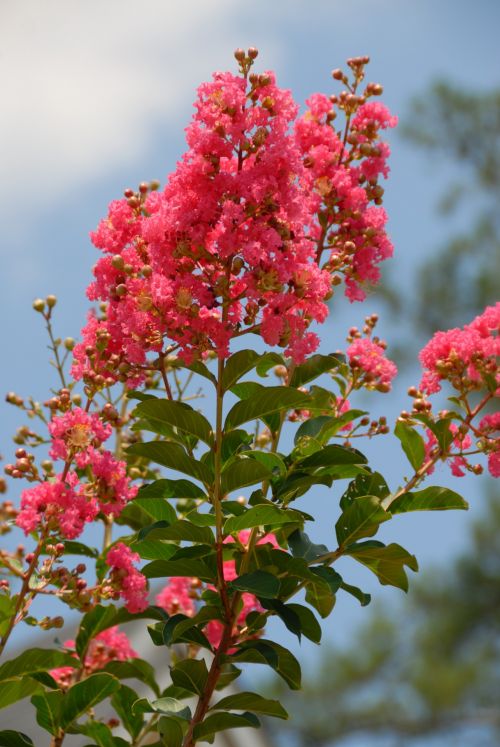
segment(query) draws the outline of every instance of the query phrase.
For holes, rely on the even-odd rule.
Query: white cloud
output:
[[[175,118],[180,103],[191,97],[193,87],[213,69],[231,64],[230,54],[235,39],[241,43],[241,33],[235,33],[239,5],[229,0],[185,0],[178,2],[167,0],[148,0],[142,3],[130,0],[21,0],[10,5],[4,3],[0,14],[0,77],[2,81],[2,116],[0,120],[0,137],[3,153],[0,165],[0,202],[4,206],[9,203],[7,233],[20,229],[18,219],[29,210],[31,220],[59,198],[107,173],[120,162],[136,160],[148,148],[148,140],[157,122]]]

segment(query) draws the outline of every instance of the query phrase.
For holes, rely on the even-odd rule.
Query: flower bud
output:
[[[54,295],[47,295],[46,300],[47,306],[51,309],[56,305],[57,301],[57,297]]]
[[[34,300],[32,306],[34,310],[40,313],[43,313],[45,308],[45,301],[39,298]]]

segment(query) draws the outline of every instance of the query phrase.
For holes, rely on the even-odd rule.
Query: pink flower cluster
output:
[[[103,631],[93,638],[86,653],[84,663],[84,671],[85,675],[104,669],[109,662],[116,661],[125,661],[139,656],[131,646],[127,635],[116,626]],[[76,667],[75,663],[75,667],[67,666],[53,669],[49,672],[59,685],[64,688],[68,687],[72,682]],[[64,642],[64,648],[71,652],[75,652],[75,643],[72,639]]]
[[[312,195],[312,212],[323,219],[313,221],[312,235],[319,240],[320,254],[324,249],[329,252],[328,268],[345,276],[346,294],[351,301],[364,300],[366,294],[362,286],[378,284],[380,278],[379,263],[392,256],[393,247],[385,231],[387,215],[380,206],[383,190],[377,183],[379,176],[388,177],[387,159],[390,153],[389,146],[378,138],[380,130],[395,126],[397,121],[382,103],[368,101],[357,108],[347,140],[344,144],[331,124],[336,114],[335,109],[336,98],[315,94],[307,100],[309,110],[296,123],[295,132],[306,170],[303,185]]]
[[[266,344],[282,346],[297,363],[317,348],[318,338],[309,328],[312,322],[324,322],[328,312],[325,302],[331,294],[331,270],[344,271],[350,298],[362,298],[361,283],[378,282],[377,264],[393,252],[384,230],[385,212],[370,201],[380,202],[381,190],[375,185],[379,174],[387,175],[387,146],[378,142],[378,130],[396,124],[382,105],[368,102],[359,107],[352,124],[355,143],[342,163],[343,147],[328,118],[332,103],[318,93],[309,100],[310,111],[290,129],[299,111],[289,91],[278,88],[272,72],[246,78],[228,73],[215,73],[212,81],[199,86],[195,117],[187,129],[188,150],[167,182],[164,193],[149,192],[146,184],[126,199],[111,202],[108,215],[92,235],[93,244],[106,254],[94,266],[95,281],[88,288],[89,299],[107,305],[103,319],[91,314],[81,342],[75,349],[74,376],[97,383],[120,378],[135,386],[144,378],[149,356],[164,352],[166,343],[176,345],[185,362],[213,351],[227,357],[231,338],[248,330],[259,331]],[[318,247],[321,231],[318,215],[327,208],[327,242],[331,256],[328,269],[320,269]],[[337,261],[349,242],[348,260]]]
[[[148,604],[147,581],[145,576],[137,570],[134,564],[140,561],[140,557],[122,542],[118,542],[107,552],[106,563],[111,567],[110,580],[113,591],[118,593],[125,601],[125,605],[128,611],[132,613],[141,612],[147,608]]]
[[[393,378],[397,375],[397,367],[392,361],[385,357],[385,348],[380,344],[367,337],[361,338],[361,337],[354,340],[347,350],[350,366],[356,373],[358,377],[358,384],[370,389],[376,389],[386,392],[390,390]]]
[[[44,481],[24,491],[21,496],[20,510],[15,522],[27,535],[45,524],[49,529],[61,534],[68,539],[74,539],[82,533],[85,523],[93,521],[97,516],[99,508],[97,502],[94,498],[88,498],[82,491],[78,490],[78,479],[75,473],[68,473],[64,482],[60,474],[54,482]]]
[[[487,378],[493,379],[500,388],[500,371],[498,365],[498,358],[500,354],[500,301],[494,306],[487,307],[484,312],[462,328],[456,328],[446,331],[437,332],[423,349],[419,356],[424,372],[420,385],[422,390],[430,394],[438,392],[441,388],[441,382],[447,379],[458,392],[465,392],[482,388]]]
[[[53,417],[48,427],[52,440],[50,455],[52,459],[61,459],[65,461],[82,452],[86,452],[90,446],[98,446],[108,439],[112,432],[111,426],[103,422],[97,413],[89,413],[79,407],[75,407],[59,416]]]
[[[156,596],[156,604],[166,610],[169,615],[173,615],[181,613],[187,616],[192,617],[195,613],[195,606],[192,593],[193,582],[198,580],[187,577],[171,577],[168,583],[160,593]]]
[[[485,415],[481,420],[479,424],[479,431],[485,441],[484,446],[484,450],[488,455],[488,466],[490,474],[494,477],[500,477],[500,412]]]

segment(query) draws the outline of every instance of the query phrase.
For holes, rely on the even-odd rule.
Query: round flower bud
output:
[[[56,305],[57,301],[57,297],[54,295],[48,295],[46,298],[47,307],[52,308]]]
[[[44,312],[45,306],[45,301],[39,298],[34,300],[32,306],[34,310],[40,313]]]

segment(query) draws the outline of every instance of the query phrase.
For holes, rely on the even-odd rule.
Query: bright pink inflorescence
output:
[[[212,81],[199,86],[194,118],[187,130],[188,150],[169,179],[163,193],[144,191],[139,195],[111,202],[108,216],[92,235],[93,244],[105,253],[94,268],[95,281],[88,288],[89,299],[107,304],[103,319],[91,314],[80,345],[75,348],[74,376],[96,382],[120,378],[135,386],[144,378],[149,359],[177,346],[180,356],[188,362],[211,351],[228,356],[231,338],[248,330],[258,331],[267,344],[285,347],[285,353],[299,363],[318,347],[318,338],[309,325],[325,321],[334,272],[344,274],[350,299],[363,298],[362,284],[378,282],[378,263],[393,253],[385,232],[385,213],[379,206],[383,190],[376,185],[379,175],[387,176],[388,147],[379,141],[379,131],[396,123],[382,104],[357,102],[350,139],[345,148],[331,124],[332,101],[318,93],[309,99],[309,111],[297,121],[298,108],[289,92],[277,87],[273,72],[248,78],[227,73],[215,73]],[[328,253],[326,265],[321,267],[322,252]]]
[[[360,383],[368,388],[379,389],[382,391],[389,391],[393,379],[397,373],[397,367],[392,361],[385,357],[385,349],[382,345],[375,342],[368,338],[358,338],[347,348],[347,353],[351,367],[356,373],[359,379]]]
[[[500,301],[494,306],[487,307],[484,312],[462,328],[456,328],[443,332],[437,332],[421,352],[419,357],[424,371],[420,386],[426,393],[433,394],[440,390],[442,381],[447,380],[460,392],[483,388],[486,378],[492,378],[500,388],[500,373],[498,365],[498,358],[500,354]]]
[[[137,570],[134,564],[140,561],[140,556],[134,552],[122,542],[118,542],[108,552],[106,558],[106,562],[111,569],[110,578],[110,582],[114,591],[118,593],[125,601],[125,605],[128,611],[132,613],[140,612],[146,609],[148,605],[147,580],[145,576]]]
[[[452,444],[456,448],[456,453],[451,452],[446,455],[446,460],[454,477],[463,477],[470,465],[466,458],[460,453],[472,447],[472,438],[467,434],[461,433],[456,425],[451,422],[450,429],[454,436]],[[425,444],[426,459],[430,458],[434,449],[439,448],[438,441],[435,435],[428,428],[427,433],[427,440]],[[434,467],[427,468],[426,474],[429,475],[434,471]]]
[[[166,610],[169,615],[181,613],[191,618],[195,613],[195,605],[193,599],[193,581],[197,580],[187,577],[170,577],[169,582],[160,593],[156,596],[156,604]]]
[[[104,669],[107,664],[113,661],[125,661],[139,656],[131,646],[127,635],[116,626],[100,632],[91,641],[84,662],[84,672],[86,676],[96,671]],[[75,668],[68,666],[53,669],[49,672],[59,685],[64,688],[72,684]],[[72,639],[64,642],[64,648],[71,652],[75,652],[75,643]]]
[[[90,446],[99,446],[113,433],[110,425],[103,422],[97,413],[89,413],[77,406],[57,417],[53,417],[48,427],[52,440],[50,455],[52,459],[61,459],[65,461],[77,454],[85,453]]]

